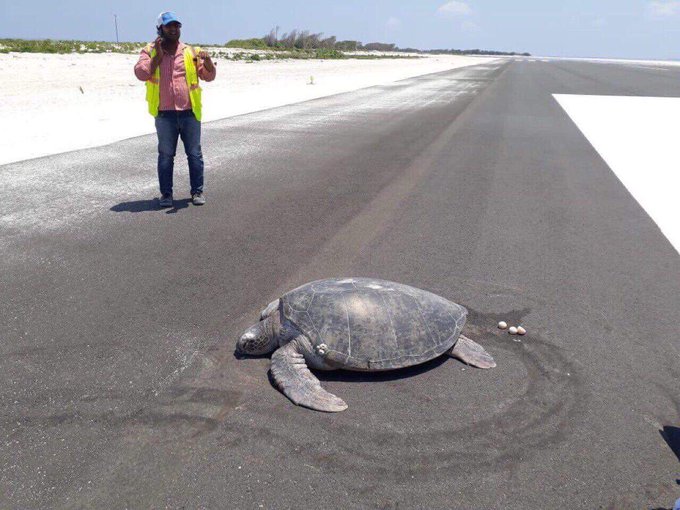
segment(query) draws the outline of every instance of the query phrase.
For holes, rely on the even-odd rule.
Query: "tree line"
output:
[[[504,52],[491,50],[471,49],[467,50],[449,49],[422,50],[414,48],[399,48],[396,44],[390,43],[373,42],[365,44],[359,41],[351,40],[337,40],[336,36],[324,37],[324,33],[314,33],[308,30],[300,30],[296,29],[279,35],[279,27],[275,27],[262,38],[229,41],[225,46],[230,47],[238,47],[248,49],[316,50],[321,49],[343,51],[365,51],[398,52],[439,54],[468,55],[472,54],[483,55],[518,55],[529,56],[529,53]]]
[[[308,30],[299,30],[295,29],[279,36],[278,32],[279,28],[277,27],[272,29],[269,33],[262,38],[266,46],[270,48],[297,49],[333,49],[341,51],[375,50],[382,51],[395,51],[397,45],[391,44],[375,43],[371,43],[364,45],[359,41],[348,40],[338,41],[336,36],[332,36],[324,38],[322,33],[314,33]]]

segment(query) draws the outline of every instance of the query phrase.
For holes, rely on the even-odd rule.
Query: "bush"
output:
[[[345,40],[347,41],[340,41],[335,43],[335,49],[342,51],[357,51],[361,46],[361,42],[357,41]]]
[[[236,39],[232,40],[226,43],[225,47],[230,48],[255,49],[268,49],[268,47],[264,40],[265,39],[254,38],[250,39],[240,40]]]
[[[389,44],[376,42],[374,43],[369,43],[364,45],[362,49],[369,51],[379,51],[386,52],[395,51],[396,45],[394,44]]]
[[[341,59],[346,58],[345,54],[340,51],[333,49],[325,49],[324,48],[316,50],[316,58],[325,59]]]
[[[78,53],[101,53],[108,52],[125,53],[138,52],[145,43],[121,43],[86,41],[74,41],[52,40],[48,39],[44,40],[0,39],[0,47],[2,47],[4,52],[45,53],[55,54]]]

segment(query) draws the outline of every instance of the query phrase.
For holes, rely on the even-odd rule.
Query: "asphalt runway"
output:
[[[680,257],[554,99],[551,94],[600,94],[680,97],[680,69],[566,61],[501,61],[407,80],[203,125],[207,205],[195,208],[188,201],[188,172],[180,144],[175,171],[176,209],[157,209],[155,136],[0,167],[0,337],[0,508],[425,508],[582,509],[669,508],[680,495],[680,351],[677,326],[680,309]],[[326,415],[295,406],[271,385],[268,358],[236,359],[234,342],[273,298],[310,280],[339,276],[371,276],[424,288],[467,306],[470,311],[467,333],[494,355],[499,367],[483,372],[444,357],[419,367],[384,374],[319,373],[323,386],[349,403],[348,411]],[[514,338],[496,329],[499,319],[526,326],[528,335]]]

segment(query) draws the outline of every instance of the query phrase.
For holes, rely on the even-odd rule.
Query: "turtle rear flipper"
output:
[[[467,364],[478,368],[487,369],[496,367],[496,364],[493,358],[482,346],[471,340],[463,335],[461,335],[456,343],[447,353],[450,356],[460,360]]]
[[[304,357],[299,348],[298,340],[297,338],[277,350],[272,354],[271,373],[277,385],[294,404],[325,412],[337,412],[344,411],[348,406],[342,399],[328,392],[322,388],[319,381],[308,368]]]

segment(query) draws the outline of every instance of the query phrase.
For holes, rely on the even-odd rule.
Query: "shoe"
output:
[[[204,205],[206,201],[205,197],[202,192],[200,192],[192,194],[192,203],[197,206],[202,205]]]
[[[173,205],[173,197],[171,193],[163,193],[159,201],[159,204],[161,208],[165,208],[172,207]]]

